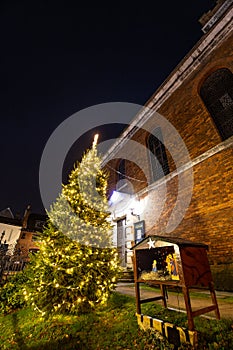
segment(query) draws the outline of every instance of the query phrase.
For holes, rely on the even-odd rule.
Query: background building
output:
[[[37,242],[39,232],[41,232],[46,222],[47,217],[44,215],[32,213],[30,211],[30,206],[28,206],[22,218],[20,218],[17,214],[15,218],[10,208],[6,208],[0,212],[0,282],[5,279],[8,274],[11,273],[22,270],[29,259],[29,252],[36,252],[39,250]]]
[[[47,216],[45,215],[35,213],[31,213],[30,207],[29,205],[25,212],[24,216],[22,220],[22,226],[20,234],[17,241],[16,247],[16,251],[18,250],[25,261],[28,261],[28,256],[30,252],[37,252],[39,249],[37,242],[38,242],[39,238],[38,236],[40,232],[42,232],[44,226],[46,222]]]
[[[7,208],[1,211],[0,212],[0,236],[1,250],[10,255],[12,255],[14,252],[16,244],[21,232],[22,225],[22,221],[17,217],[15,218],[10,208]]]

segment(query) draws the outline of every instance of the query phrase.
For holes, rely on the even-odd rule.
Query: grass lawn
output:
[[[44,349],[52,350],[67,349],[93,349],[97,350],[106,349],[159,349],[173,349],[173,346],[168,344],[160,335],[154,332],[138,330],[135,314],[135,298],[114,292],[107,306],[95,310],[95,312],[82,315],[58,315],[46,320],[41,318],[40,315],[29,309],[22,309],[8,315],[0,315],[0,324],[1,328],[0,343],[1,350],[8,349],[20,349],[24,350],[33,349],[43,350]],[[233,320],[223,320],[219,321],[196,318],[195,323],[197,330],[201,332],[199,350],[205,350],[217,349],[226,350],[233,349],[233,331],[231,327]],[[163,319],[181,325],[186,326],[186,315],[168,311],[164,311],[161,306],[153,303],[143,304],[143,313]],[[180,349],[191,349],[191,347],[185,345]]]

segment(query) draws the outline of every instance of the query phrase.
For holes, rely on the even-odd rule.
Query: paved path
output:
[[[223,292],[216,292],[220,315],[223,318],[233,318],[233,303],[232,299],[233,297],[233,293]],[[168,292],[168,299],[167,301],[168,307],[179,309],[181,310],[185,310],[185,306],[183,296],[183,294],[181,293]],[[191,304],[193,310],[202,308],[208,306],[212,305],[211,297],[207,298],[200,298],[196,297],[191,297]],[[117,286],[116,291],[120,293],[135,296],[134,284],[124,283],[119,283]],[[159,290],[151,291],[140,288],[141,299],[145,299],[160,295]],[[212,317],[216,317],[214,311],[204,315]],[[231,297],[231,301],[227,302],[227,299]],[[161,303],[161,300],[156,302]]]

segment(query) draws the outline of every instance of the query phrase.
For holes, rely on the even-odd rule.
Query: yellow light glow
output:
[[[95,147],[97,144],[99,136],[99,134],[95,134],[93,143],[93,147]]]

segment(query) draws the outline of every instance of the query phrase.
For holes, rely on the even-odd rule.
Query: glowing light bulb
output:
[[[99,134],[95,134],[93,143],[93,147],[95,147],[97,145]]]

